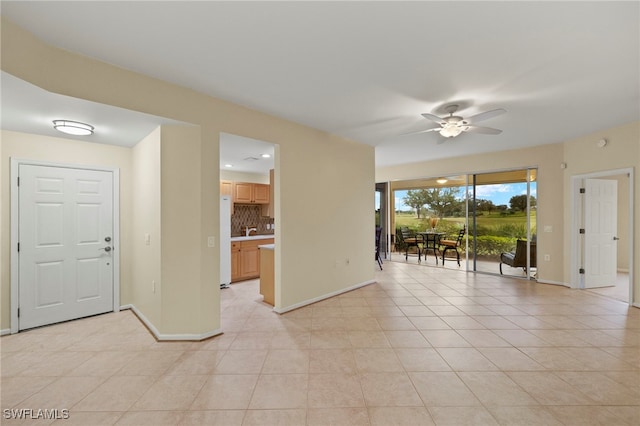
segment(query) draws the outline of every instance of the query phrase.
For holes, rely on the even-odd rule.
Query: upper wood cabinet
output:
[[[265,184],[238,182],[233,183],[233,199],[234,203],[249,204],[269,204],[270,197],[269,196],[269,185]]]
[[[223,196],[227,195],[229,196],[233,196],[233,181],[224,180],[220,180],[220,195]]]

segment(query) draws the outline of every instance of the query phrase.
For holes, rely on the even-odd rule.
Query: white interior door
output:
[[[585,179],[585,227],[584,252],[585,288],[595,288],[615,285],[617,272],[617,181],[602,179]]]
[[[19,169],[19,329],[25,329],[106,312],[113,311],[113,240],[114,236],[113,197],[113,172],[20,164]]]

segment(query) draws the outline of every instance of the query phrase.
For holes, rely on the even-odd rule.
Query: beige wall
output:
[[[190,307],[180,301],[181,315],[192,319],[180,321],[179,331],[163,321],[161,327],[171,333],[206,333],[219,326],[219,250],[207,248],[207,236],[219,236],[219,133],[225,132],[277,144],[276,203],[277,230],[276,235],[276,285],[282,291],[275,307],[283,309],[326,294],[373,280],[374,272],[371,249],[374,245],[373,220],[374,151],[372,147],[361,145],[300,125],[197,93],[191,90],[167,83],[46,45],[32,35],[2,18],[2,70],[52,92],[169,118],[199,125],[199,146],[188,154],[188,160],[178,160],[170,174],[176,176],[183,173],[195,179],[189,186],[199,197],[199,205],[189,200],[188,208],[197,208],[195,212],[175,206],[173,221],[189,221],[189,236],[179,240],[183,247],[173,247],[194,254],[194,271],[184,271],[200,290],[192,293]],[[161,198],[181,200],[184,186],[173,185],[161,189]],[[348,266],[335,267],[335,256],[351,259]],[[339,216],[340,226],[328,226]],[[198,315],[191,318],[194,306],[199,306]],[[162,276],[164,296],[167,289],[166,279]],[[3,206],[10,202],[3,191]],[[8,250],[3,239],[3,250]]]
[[[546,226],[552,226],[552,232],[537,232],[537,248],[540,258],[549,253],[551,261],[538,261],[538,277],[539,281],[560,284],[565,282],[563,269],[565,254],[562,243],[564,224],[562,215],[558,213],[558,207],[564,203],[563,187],[559,183],[564,179],[560,166],[563,149],[561,144],[552,144],[530,148],[475,155],[378,169],[375,174],[377,182],[456,175],[467,173],[477,173],[534,167],[538,169],[537,180],[537,229],[541,231]]]
[[[220,179],[238,182],[247,182],[254,183],[269,184],[269,174],[262,174],[242,172],[237,172],[225,170],[220,170]]]
[[[119,168],[120,172],[120,209],[121,213],[120,228],[121,293],[120,294],[121,304],[131,303],[132,299],[131,284],[132,280],[131,271],[132,260],[131,239],[131,189],[132,175],[131,150],[127,148],[28,134],[3,130],[1,134],[0,147],[0,172],[2,176],[0,192],[2,203],[2,219],[0,239],[1,260],[3,265],[0,285],[1,302],[0,306],[2,312],[0,329],[10,329],[10,266],[11,254],[10,237],[11,233],[10,212],[10,158],[16,158],[74,165],[88,165]]]
[[[161,322],[162,279],[161,270],[161,129],[158,128],[132,148],[132,227],[130,236],[132,247],[132,279],[129,291],[132,293],[131,303],[153,323],[160,326]],[[145,234],[149,234],[149,245],[145,241]],[[155,281],[155,293],[153,289],[153,281]]]

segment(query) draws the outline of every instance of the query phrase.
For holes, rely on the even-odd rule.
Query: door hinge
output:
[[[579,194],[584,194],[586,192],[585,188],[580,188],[579,192],[581,193]]]
[[[585,230],[586,229],[582,228],[580,230],[579,228],[579,233],[581,234],[585,234]]]
[[[18,306],[17,312],[17,316],[20,317],[20,309]]]
[[[20,186],[20,177],[17,177],[17,186]]]
[[[583,274],[585,273],[585,269],[584,268],[580,268],[579,270],[579,274]]]
[[[20,244],[18,241],[17,246],[17,251],[20,252]]]

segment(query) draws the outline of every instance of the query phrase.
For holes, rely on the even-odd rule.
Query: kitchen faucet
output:
[[[246,227],[246,236],[249,236],[251,231],[256,231],[257,233],[257,228],[252,228]]]

